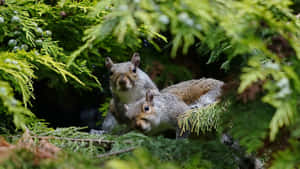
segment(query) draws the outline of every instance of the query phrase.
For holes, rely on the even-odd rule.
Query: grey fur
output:
[[[118,123],[114,116],[113,116],[111,112],[108,112],[108,113],[105,118],[102,124],[102,130],[107,131],[112,131],[112,130]]]
[[[205,94],[203,95],[197,100],[188,106],[192,107],[191,108],[195,106],[199,107],[197,108],[204,107],[217,101],[219,97],[220,97],[222,92],[221,87],[217,87],[212,90],[211,90]]]
[[[177,117],[182,113],[189,109],[188,105],[187,105],[175,95],[168,93],[160,93],[156,92],[153,98],[152,103],[153,112],[146,117],[147,121],[150,125],[151,129],[143,131],[151,135],[159,133],[168,130],[174,130],[174,131],[178,129],[177,121]],[[135,103],[131,104],[128,105],[128,109],[127,112],[131,112],[129,113],[133,115],[135,114],[139,114],[141,107],[146,100],[143,98],[141,99]]]
[[[193,95],[191,92],[192,88],[196,88],[201,91],[203,86],[203,88],[209,88],[209,91],[201,96],[196,100],[189,104],[188,105],[192,108],[197,108],[204,107],[215,102],[219,99],[222,94],[222,87],[224,84],[224,82],[215,79],[209,78],[200,78],[202,79],[191,80],[185,81],[168,87],[162,90],[161,89],[161,93],[172,93],[176,95],[177,94],[173,92],[176,92]]]
[[[156,95],[154,96],[153,101],[153,106],[154,108],[160,123],[164,124],[165,123],[170,123],[171,121],[171,125],[173,126],[173,129],[175,129],[177,125],[177,119],[178,115],[184,112],[190,108],[182,101],[178,99],[175,95],[167,93],[163,93],[165,94]],[[155,124],[159,129],[159,123],[157,122]]]

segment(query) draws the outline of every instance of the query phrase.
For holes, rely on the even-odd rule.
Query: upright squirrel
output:
[[[201,78],[203,79],[186,81],[169,87],[159,92],[155,90],[148,90],[145,97],[134,103],[130,104],[125,104],[124,107],[126,111],[126,116],[133,121],[132,126],[141,130],[146,133],[154,134],[169,129],[177,129],[177,118],[179,114],[183,113],[187,110],[196,107],[203,107],[209,104],[213,103],[217,101],[221,95],[222,90],[223,82],[218,80],[207,78]]]
[[[147,74],[138,68],[140,61],[140,56],[138,53],[134,53],[131,59],[131,61],[127,62],[118,63],[114,64],[112,60],[108,57],[105,63],[110,72],[110,87],[112,94],[112,99],[110,103],[110,109],[108,114],[104,120],[102,127],[103,130],[109,131],[115,126],[117,122],[122,124],[123,123],[128,123],[131,121],[125,115],[124,104],[128,104],[133,103],[144,97],[148,89],[157,90],[158,92],[158,88],[156,86]]]
[[[177,128],[177,117],[182,113],[189,109],[189,106],[176,96],[170,93],[162,93],[152,90],[148,90],[144,99],[142,99],[135,103],[129,105],[125,105],[125,108],[129,114],[135,114],[137,115],[133,118],[134,122],[133,127],[139,129],[143,132],[151,135],[166,131],[167,130],[176,130]],[[176,137],[179,135],[179,131],[177,130]]]

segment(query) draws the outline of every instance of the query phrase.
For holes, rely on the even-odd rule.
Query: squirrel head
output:
[[[138,103],[132,106],[135,106],[130,110],[130,108],[127,108],[127,112],[130,111],[135,111],[135,117],[133,121],[133,127],[142,131],[143,132],[150,132],[158,123],[159,125],[159,119],[155,110],[154,103],[154,96],[157,95],[157,91],[153,90],[148,90],[144,99]],[[140,113],[136,113],[136,111],[138,112]]]
[[[112,58],[107,57],[105,63],[106,67],[109,69],[110,73],[110,78],[111,86],[114,90],[121,91],[126,91],[129,89],[133,88],[138,77],[137,75],[138,71],[138,67],[140,63],[140,56],[138,53],[134,53],[132,57],[130,62],[116,63],[115,65],[111,59]]]

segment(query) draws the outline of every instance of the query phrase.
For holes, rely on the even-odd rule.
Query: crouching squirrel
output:
[[[182,113],[183,113],[189,109],[189,106],[181,100],[176,96],[170,93],[162,93],[152,90],[148,90],[144,99],[142,99],[135,103],[124,106],[127,111],[127,115],[132,114],[137,115],[133,119],[133,127],[138,129],[145,133],[152,135],[169,130],[177,130],[176,137],[179,136],[179,131],[177,128],[177,117]]]
[[[138,67],[140,63],[140,56],[138,53],[134,53],[131,59],[131,61],[127,62],[118,63],[114,64],[112,60],[108,57],[105,63],[110,72],[110,89],[112,93],[112,99],[110,103],[110,108],[109,112],[104,121],[102,125],[102,129],[109,131],[118,123],[122,124],[130,122],[130,121],[126,115],[125,117],[124,104],[128,104],[133,103],[144,97],[147,90],[150,89],[159,91],[158,89],[148,75],[140,69]]]
[[[183,113],[187,110],[196,107],[203,107],[209,104],[213,103],[217,101],[221,95],[222,87],[224,83],[218,80],[207,78],[201,78],[203,79],[186,81],[169,87],[161,91],[162,92],[147,90],[146,97],[134,103],[128,105],[124,105],[126,112],[126,116],[133,121],[132,127],[140,129],[142,132],[153,134],[164,131],[168,129],[174,129],[179,130],[177,126],[178,116]],[[178,137],[178,131],[176,133]]]

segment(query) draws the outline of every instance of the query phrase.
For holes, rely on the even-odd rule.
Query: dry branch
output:
[[[91,139],[74,138],[65,137],[49,136],[30,136],[28,137],[35,138],[40,140],[44,139],[45,140],[64,140],[76,142],[91,142],[91,143],[100,145],[107,144],[114,144],[115,142],[116,141],[108,140],[99,139],[95,139],[89,138]],[[124,143],[130,144],[133,143],[129,140],[125,140]],[[7,136],[11,138],[15,137],[19,137],[17,136]]]
[[[64,140],[78,142],[92,142],[92,143],[101,145],[106,144],[114,144],[115,142],[115,141],[99,139],[88,139],[72,138],[64,137],[48,136],[30,136],[28,137],[35,138],[40,140],[44,139],[42,140],[52,140],[50,139],[59,140]],[[10,137],[19,137],[17,136],[7,136]]]

